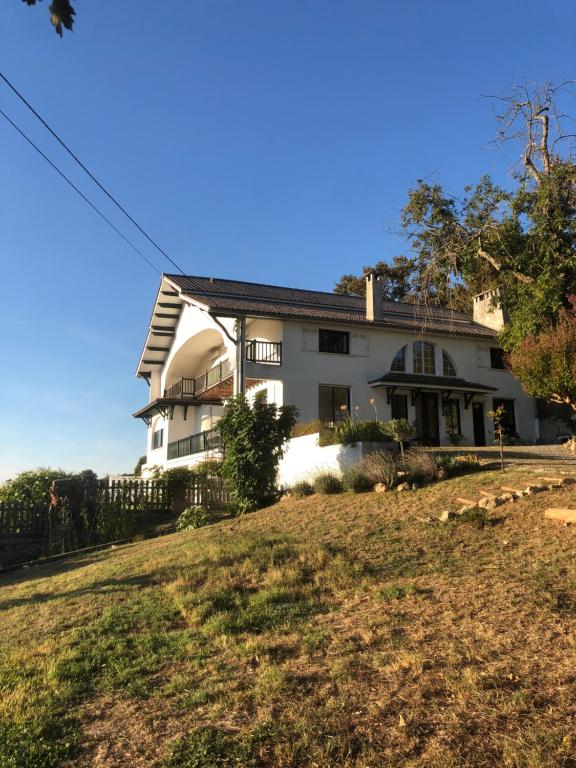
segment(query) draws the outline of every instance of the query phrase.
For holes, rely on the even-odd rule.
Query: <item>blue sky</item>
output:
[[[513,158],[487,146],[496,129],[492,104],[481,95],[507,92],[514,82],[574,79],[575,1],[557,0],[545,7],[531,0],[409,0],[393,3],[386,0],[174,0],[161,4],[156,0],[78,1],[76,31],[59,39],[48,22],[47,0],[32,9],[20,0],[4,0],[0,34],[1,68],[159,243],[191,274],[212,275],[330,290],[340,274],[403,251],[404,244],[387,231],[396,226],[408,188],[419,178],[438,179],[454,194],[487,171],[503,182]],[[147,400],[147,386],[133,376],[159,278],[79,199],[5,122],[0,119],[0,257],[2,267],[0,397],[0,480],[29,467],[48,465],[110,472],[130,471],[144,449],[145,427],[129,415]],[[172,270],[88,181],[9,91],[0,86],[0,104],[158,266]]]

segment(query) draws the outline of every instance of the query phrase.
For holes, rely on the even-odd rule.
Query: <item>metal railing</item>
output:
[[[193,397],[220,383],[229,377],[233,371],[232,364],[228,359],[219,363],[215,366],[199,376],[194,378],[183,378],[179,380],[171,386],[165,389],[164,394],[164,398],[172,398]]]
[[[248,340],[246,347],[246,360],[249,362],[276,365],[282,365],[282,342],[274,342],[254,340]]]
[[[194,434],[174,442],[169,443],[167,447],[167,456],[168,460],[175,459],[207,451],[220,451],[222,447],[221,437],[215,429],[209,430]]]

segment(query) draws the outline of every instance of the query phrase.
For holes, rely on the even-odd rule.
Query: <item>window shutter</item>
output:
[[[358,356],[368,356],[369,352],[369,348],[368,335],[364,333],[352,333],[350,339],[350,354]]]
[[[302,328],[302,349],[305,351],[311,351],[318,352],[318,333],[317,329],[311,328]]]
[[[478,367],[486,368],[490,368],[490,351],[488,347],[477,347],[476,352],[477,363]]]

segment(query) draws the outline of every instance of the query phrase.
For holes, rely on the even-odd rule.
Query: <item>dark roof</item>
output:
[[[496,392],[497,388],[482,384],[469,382],[463,378],[431,375],[391,372],[369,382],[371,386],[390,386],[416,388],[430,388],[448,390],[454,390],[470,392]]]
[[[470,314],[429,306],[388,302],[383,302],[383,318],[376,321],[367,320],[365,314],[365,298],[339,295],[334,293],[215,278],[176,275],[168,274],[166,278],[176,286],[182,294],[207,307],[210,312],[219,315],[242,315],[290,318],[303,320],[361,324],[367,326],[396,328],[488,338],[495,337],[494,331],[473,321]]]

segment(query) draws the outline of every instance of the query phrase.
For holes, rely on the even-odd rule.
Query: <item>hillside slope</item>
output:
[[[0,768],[49,768],[59,766],[198,768],[240,766],[377,768],[381,766],[488,767],[541,768],[576,765],[576,531],[543,520],[544,507],[576,505],[576,488],[550,491],[495,509],[483,530],[474,522],[429,523],[424,518],[452,505],[455,497],[535,480],[528,468],[500,472],[484,472],[411,492],[320,497],[286,501],[262,511],[196,531],[144,542],[0,578]]]

